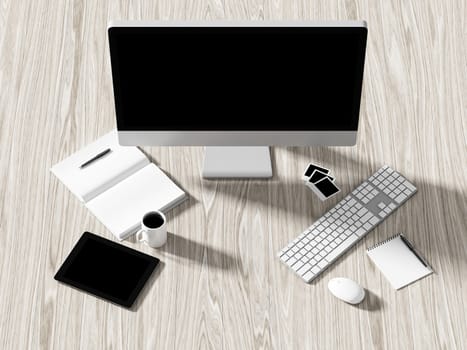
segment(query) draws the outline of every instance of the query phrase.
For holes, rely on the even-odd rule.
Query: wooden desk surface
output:
[[[263,348],[290,349],[458,349],[466,347],[467,280],[466,79],[466,1],[233,1],[95,1],[3,0],[0,6],[0,349],[74,349],[126,348],[131,349],[242,349]],[[192,198],[169,214],[169,241],[163,250],[152,250],[129,239],[125,244],[158,257],[164,262],[133,309],[129,311],[57,283],[52,277],[84,229],[109,238],[113,237],[49,171],[50,166],[115,127],[106,27],[108,19],[366,19],[370,25],[358,145],[351,148],[273,148],[275,176],[271,181],[205,181],[200,178],[203,148],[143,148],[151,157],[189,192]],[[415,183],[419,193],[338,261],[313,284],[306,285],[277,260],[276,252],[383,164],[389,164]],[[365,248],[398,232],[404,232],[434,267],[436,274],[395,292],[365,254]],[[299,182],[299,175],[311,159],[332,169],[343,191],[338,197],[323,204]],[[329,278],[345,276],[359,281],[371,293],[360,306],[350,306],[335,299],[326,289]]]

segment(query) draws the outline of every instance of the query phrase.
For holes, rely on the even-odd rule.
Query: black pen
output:
[[[109,148],[101,152],[92,158],[81,165],[80,164],[80,168],[83,168],[95,161],[101,158],[110,152],[111,152],[111,149]]]
[[[421,262],[425,267],[429,267],[428,266],[425,262],[415,250],[411,243],[401,234],[400,237],[402,240],[406,245],[414,254]]]

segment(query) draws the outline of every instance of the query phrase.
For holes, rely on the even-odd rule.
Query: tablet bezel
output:
[[[133,304],[140,292],[158,264],[160,260],[154,257],[98,236],[92,233],[86,231],[82,235],[69,254],[53,278],[58,281],[114,303],[125,307],[130,308]],[[75,280],[70,279],[66,277],[66,273],[75,261],[75,260],[85,245],[85,244],[91,240],[120,251],[121,252],[135,256],[145,261],[147,264],[146,268],[135,285],[132,291],[127,299],[122,299],[106,293]]]

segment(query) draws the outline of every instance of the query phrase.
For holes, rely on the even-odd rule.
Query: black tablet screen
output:
[[[140,291],[159,261],[158,259],[87,232],[85,232],[80,239],[57,273],[55,279],[109,300],[124,306],[131,306]]]

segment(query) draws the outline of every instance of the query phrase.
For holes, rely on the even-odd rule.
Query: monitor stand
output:
[[[203,178],[272,178],[272,168],[269,147],[252,147],[236,146],[234,147],[206,147],[203,174]]]

